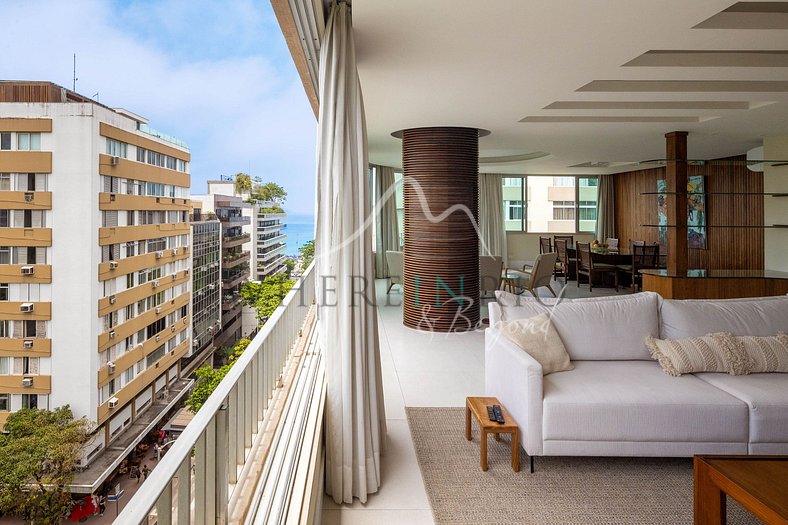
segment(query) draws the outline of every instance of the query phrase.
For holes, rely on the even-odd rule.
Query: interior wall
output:
[[[507,245],[508,261],[509,267],[519,269],[526,263],[531,264],[535,260],[539,253],[539,236],[546,236],[552,237],[554,234],[538,233],[512,232],[507,232]],[[575,241],[586,242],[592,242],[595,238],[594,234],[586,233],[575,233],[574,236]]]
[[[750,171],[743,162],[732,164],[730,160],[745,160],[744,156],[688,166],[688,176],[705,175],[705,189],[707,193],[733,193],[737,195],[706,195],[706,216],[707,226],[722,225],[763,226],[765,198],[761,195],[741,195],[745,193],[762,193],[764,189],[764,177],[762,173]],[[658,223],[657,195],[642,195],[643,192],[656,192],[656,179],[665,178],[665,168],[656,168],[616,174],[614,178],[616,210],[615,214],[616,234],[623,246],[627,246],[629,240],[643,240],[649,243],[658,241],[658,229],[642,226]],[[709,227],[707,231],[707,249],[689,249],[688,268],[719,269],[764,269],[764,230],[760,228],[719,228]],[[788,247],[783,247],[785,254]],[[788,139],[785,144],[788,150]]]
[[[784,229],[769,229],[765,231],[765,266],[766,270],[788,271],[788,228]],[[788,225],[788,197],[767,197],[765,198],[764,217],[764,223],[768,225],[777,224]],[[764,192],[783,192],[788,193],[788,165],[780,166],[770,166],[766,165],[764,173]],[[768,160],[777,160],[788,159],[788,135],[764,138],[764,158]]]

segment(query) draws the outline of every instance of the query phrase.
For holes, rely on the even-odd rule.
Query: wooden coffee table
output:
[[[481,453],[480,464],[483,471],[488,471],[487,439],[489,434],[493,434],[496,441],[500,441],[500,433],[506,433],[511,434],[512,468],[516,473],[520,471],[519,454],[519,427],[513,418],[495,397],[466,397],[466,439],[470,441],[472,437],[472,428],[471,417],[472,413],[479,424],[480,430]],[[505,421],[504,425],[490,421],[487,412],[487,406],[496,405],[500,405]]]
[[[768,525],[776,524],[788,525],[788,456],[709,455],[694,457],[694,525],[724,525],[726,521],[726,494],[734,499],[759,519]]]

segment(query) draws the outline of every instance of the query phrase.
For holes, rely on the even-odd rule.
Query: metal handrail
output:
[[[315,295],[314,262],[294,286],[205,403],[117,518],[119,523],[130,524],[147,523],[149,513],[156,507],[160,523],[190,523],[203,524],[217,521],[226,522],[231,489],[238,481],[238,467],[244,464],[246,455],[259,431],[265,427],[268,404],[279,378],[289,358],[292,346],[301,335],[301,329]],[[173,479],[189,479],[188,485],[178,482],[177,499],[173,502]],[[177,521],[173,521],[173,503],[177,509]]]

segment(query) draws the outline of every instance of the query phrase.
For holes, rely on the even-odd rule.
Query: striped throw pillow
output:
[[[776,336],[768,337],[744,336],[735,338],[743,347],[746,354],[750,361],[750,373],[758,373],[773,372],[788,373],[788,335],[781,333]]]
[[[647,337],[646,344],[653,358],[658,361],[660,365],[667,374],[677,376],[688,373],[703,372],[722,372],[734,375],[746,374],[750,372],[751,364],[746,352],[744,345],[729,333],[721,332],[699,337],[681,339],[663,340],[652,337]]]

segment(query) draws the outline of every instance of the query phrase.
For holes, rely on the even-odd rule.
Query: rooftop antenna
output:
[[[97,103],[99,100],[99,92],[97,92],[90,98],[94,98],[96,101]]]
[[[78,80],[76,76],[76,55],[74,52],[73,57],[73,74],[72,91],[76,92],[76,81]]]

